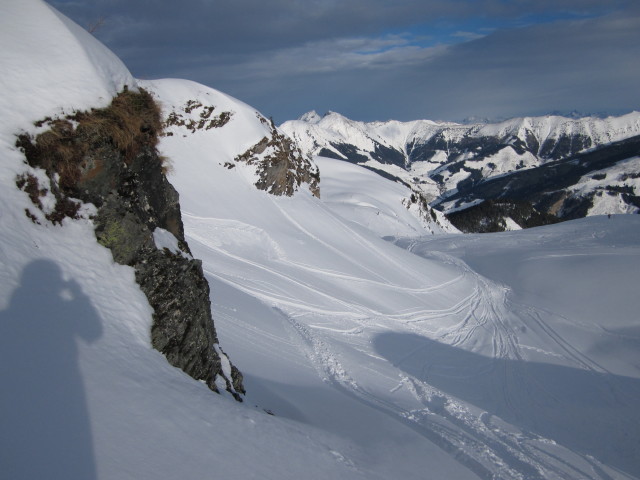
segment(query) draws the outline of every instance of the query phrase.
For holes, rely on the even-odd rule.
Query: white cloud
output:
[[[475,40],[483,37],[487,35],[486,34],[482,34],[475,32],[462,31],[458,31],[454,33],[453,32],[452,37],[458,38],[469,41],[471,40]]]
[[[254,76],[255,78],[284,77],[291,75],[322,74],[346,70],[385,69],[410,66],[430,61],[443,53],[448,48],[444,46],[426,47],[415,45],[413,36],[405,35],[388,35],[381,37],[340,38],[306,43],[302,45],[264,53],[253,57],[244,63],[233,66],[226,72],[226,76],[242,74]]]

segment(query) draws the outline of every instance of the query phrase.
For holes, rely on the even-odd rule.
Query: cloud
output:
[[[553,110],[621,110],[640,107],[640,95],[635,87],[640,70],[640,65],[636,60],[640,54],[640,16],[616,16],[595,19],[556,23],[494,33],[478,40],[454,46],[444,56],[437,59],[427,68],[416,70],[415,74],[430,79],[433,86],[448,93],[447,104],[432,97],[431,107],[437,106],[438,112],[447,116],[472,114],[509,116],[525,113],[543,113]]]
[[[496,18],[516,20],[543,13],[550,15],[560,12],[589,12],[603,8],[614,9],[624,4],[625,0],[562,0],[528,0],[513,2],[498,0],[272,0],[190,0],[183,2],[132,2],[128,0],[91,0],[84,5],[76,0],[54,0],[53,4],[86,25],[96,18],[105,17],[109,20],[98,34],[117,50],[135,41],[138,46],[152,50],[179,45],[191,49],[208,49],[214,53],[230,52],[235,53],[260,52],[334,38],[379,36],[388,31],[406,31],[407,25],[428,25],[443,21],[453,22],[477,18]]]
[[[414,43],[409,35],[387,35],[379,38],[340,38],[307,43],[303,45],[262,53],[231,67],[224,75],[228,77],[249,76],[257,80],[277,77],[284,78],[294,75],[326,75],[349,70],[374,70],[394,68],[404,68],[410,65],[424,64],[442,53],[446,47],[422,47]]]
[[[640,90],[636,87],[640,74],[640,16],[613,15],[602,18],[565,22],[495,32],[479,39],[446,47],[426,61],[378,68],[374,74],[351,67],[330,75],[306,76],[306,92],[299,92],[310,104],[315,97],[318,103],[307,106],[321,110],[329,98],[331,104],[329,108],[358,119],[371,120],[431,118],[435,119],[458,120],[473,115],[488,117],[503,117],[546,114],[552,111],[571,111],[620,113],[640,108]],[[265,107],[285,112],[291,119],[304,111],[292,112],[292,101],[277,105],[273,93]],[[294,83],[286,80],[285,85]]]
[[[483,34],[475,32],[459,31],[457,31],[452,34],[453,38],[454,37],[469,41],[470,40],[476,40],[485,36],[486,36],[486,33]]]
[[[232,94],[281,121],[292,118],[309,109],[335,110],[358,119],[463,118],[470,115],[503,116],[539,113],[555,110],[613,111],[640,107],[638,88],[640,23],[637,3],[620,0],[548,0],[508,2],[501,0],[270,0],[188,0],[184,2],[131,2],[127,0],[96,0],[85,2],[57,0],[54,4],[84,26],[105,15],[106,21],[96,35],[118,54],[136,75],[143,78],[180,77],[196,80]]]

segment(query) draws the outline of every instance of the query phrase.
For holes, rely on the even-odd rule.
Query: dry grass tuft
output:
[[[162,127],[160,108],[150,93],[143,89],[134,92],[126,89],[117,95],[108,107],[75,114],[61,119],[47,118],[35,123],[40,127],[46,125],[50,128],[34,138],[27,134],[18,135],[16,146],[22,149],[31,167],[43,168],[52,181],[52,187],[60,205],[54,223],[65,216],[73,216],[77,210],[77,204],[72,201],[67,201],[66,196],[76,191],[81,180],[92,178],[104,165],[99,153],[103,150],[115,149],[120,153],[125,164],[130,165],[140,153],[151,150],[155,150]],[[18,180],[37,206],[36,196],[28,190],[33,190],[29,179]],[[168,160],[164,166],[165,171],[170,168]]]
[[[162,126],[160,109],[149,92],[143,89],[136,92],[126,89],[113,99],[111,105],[103,109],[94,109],[88,112],[81,112],[64,119],[46,119],[36,123],[40,126],[47,124],[51,128],[33,138],[26,134],[19,135],[16,145],[24,151],[30,166],[45,168],[50,177],[55,173],[60,175],[59,186],[64,190],[74,188],[82,176],[91,173],[85,171],[89,154],[107,144],[114,146],[123,156],[125,163],[130,164],[143,149],[156,147]],[[76,122],[76,128],[70,120]]]
[[[114,98],[111,105],[104,109],[95,109],[90,112],[77,114],[74,119],[79,122],[78,129],[78,134],[82,139],[103,141],[107,139],[123,154],[126,163],[130,164],[143,147],[155,148],[158,141],[158,135],[162,129],[161,113],[160,108],[149,92],[141,88],[138,92],[124,91]]]

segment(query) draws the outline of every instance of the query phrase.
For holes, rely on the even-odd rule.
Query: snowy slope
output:
[[[584,176],[580,180],[572,189],[575,195],[584,196],[595,193],[593,197],[593,205],[589,210],[588,215],[622,214],[635,213],[640,213],[640,206],[631,204],[625,201],[624,196],[640,192],[640,157],[633,157],[608,168],[596,171]]]
[[[0,5],[3,47],[0,51],[0,62],[5,68],[1,79],[2,89],[0,108],[2,112],[11,112],[11,134],[20,129],[33,129],[32,122],[41,118],[88,107],[103,107],[109,104],[112,97],[126,85],[134,86],[135,82],[128,70],[116,56],[85,31],[42,1],[34,0],[6,0]]]
[[[598,317],[581,318],[581,308],[557,311],[557,305],[543,298],[530,302],[517,295],[518,283],[502,283],[472,269],[457,256],[437,252],[425,238],[414,240],[420,226],[397,210],[398,186],[342,162],[317,158],[322,176],[323,201],[301,191],[292,198],[277,198],[251,188],[240,171],[225,168],[222,148],[213,144],[199,152],[189,150],[190,138],[173,135],[164,138],[160,148],[175,162],[170,179],[180,192],[187,236],[196,256],[202,258],[213,289],[213,303],[222,341],[245,375],[248,403],[349,440],[348,463],[368,475],[375,473],[388,478],[423,478],[426,467],[437,478],[463,478],[467,476],[509,478],[627,478],[624,471],[637,475],[636,448],[638,417],[632,400],[638,393],[636,357],[630,353],[619,358],[608,349],[597,355],[588,352],[604,333]],[[611,271],[619,270],[621,289],[637,266],[638,247],[624,238],[632,238],[640,226],[636,221],[611,235],[603,245],[588,243],[596,224],[578,231],[564,229],[538,251],[531,246],[549,233],[507,239],[522,248],[512,255],[553,252],[570,234],[586,242],[576,257],[578,262],[596,248],[603,257],[621,241],[629,243],[621,255],[628,264],[612,264]],[[631,299],[621,311],[614,299],[607,307],[621,312],[616,325],[633,329],[605,333],[609,342],[633,342],[636,319],[627,315],[639,306]],[[379,238],[396,230],[413,236],[408,253]],[[465,245],[469,236],[432,236],[448,245]],[[179,104],[185,99],[169,97],[173,88],[158,94],[166,105]],[[503,237],[486,238],[499,251]],[[551,261],[547,273],[557,276],[556,268]],[[573,282],[571,272],[562,279]],[[505,269],[508,263],[495,260]]]
[[[195,258],[200,258],[211,286],[214,317],[221,344],[244,375],[247,396],[243,405],[213,393],[171,366],[150,345],[151,308],[135,283],[132,269],[114,264],[108,251],[96,243],[90,220],[65,221],[63,226],[35,225],[23,214],[30,200],[15,187],[15,175],[27,168],[13,145],[16,130],[62,108],[84,108],[102,105],[128,75],[95,40],[64,22],[39,0],[21,0],[0,6],[2,44],[21,55],[2,57],[3,71],[23,71],[22,89],[12,83],[12,98],[3,98],[0,135],[2,149],[0,235],[0,379],[0,463],[7,478],[85,478],[111,479],[228,478],[533,479],[640,478],[638,319],[639,301],[633,290],[640,260],[640,222],[632,216],[599,217],[548,228],[486,236],[433,235],[399,202],[408,190],[355,167],[320,158],[323,200],[301,187],[292,197],[276,197],[254,187],[256,170],[234,159],[271,131],[251,107],[210,88],[180,80],[138,82],[155,94],[167,117],[195,100],[233,116],[221,126],[190,131],[179,125],[169,126],[159,148],[171,161],[169,178],[180,193],[186,235]],[[42,55],[40,64],[28,63],[35,48],[14,32],[30,32],[31,18],[38,18],[52,45],[101,52],[113,75],[93,83],[105,73],[91,62],[50,52],[81,90],[67,91],[62,81],[39,109],[28,81],[41,82],[40,68],[55,70]],[[102,92],[95,97],[85,92],[99,87]]]
[[[133,269],[114,264],[110,251],[97,244],[90,220],[64,221],[62,226],[33,224],[23,212],[31,205],[27,195],[15,188],[16,175],[27,169],[22,154],[14,147],[15,135],[23,130],[36,131],[33,122],[45,117],[107,105],[118,90],[136,83],[119,60],[92,37],[39,0],[9,0],[0,5],[1,66],[0,125],[0,192],[3,207],[0,213],[0,381],[0,462],[3,478],[22,479],[47,478],[119,479],[208,478],[213,474],[225,478],[363,478],[340,458],[339,451],[348,448],[343,439],[257,411],[215,394],[170,365],[150,344],[151,308],[135,282]],[[287,462],[282,462],[282,452],[287,452]]]
[[[336,213],[364,227],[379,236],[416,235],[447,233],[457,233],[458,231],[445,217],[442,213],[432,209],[421,210],[419,203],[411,202],[412,190],[405,185],[389,181],[371,171],[358,166],[337,160],[323,157],[316,157],[315,161],[322,173],[322,193],[323,203]]]

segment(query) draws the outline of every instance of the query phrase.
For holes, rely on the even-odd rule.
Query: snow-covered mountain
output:
[[[634,289],[640,256],[638,216],[595,217],[537,229],[486,236],[449,233],[445,218],[423,204],[422,193],[356,165],[323,157],[313,163],[254,108],[213,89],[185,80],[136,81],[112,53],[41,0],[10,0],[0,4],[0,64],[6,75],[0,76],[0,200],[0,465],[6,478],[161,479],[178,478],[353,479],[627,479],[640,477],[638,316],[640,304]],[[219,346],[219,395],[171,364],[152,345],[154,319],[167,311],[188,310],[189,305],[176,303],[171,287],[162,292],[171,304],[155,308],[138,279],[141,266],[117,263],[119,230],[101,228],[105,204],[64,197],[78,208],[73,215],[52,216],[68,181],[90,185],[111,169],[112,146],[130,137],[153,137],[148,125],[134,122],[93,145],[74,140],[77,131],[86,132],[88,111],[98,115],[125,91],[149,91],[161,109],[162,136],[125,167],[133,174],[105,196],[125,200],[123,219],[142,207],[145,222],[162,222],[154,201],[137,190],[155,168],[151,150],[158,149],[166,176],[178,193],[183,233],[172,220],[153,230],[151,253],[193,270],[198,262],[208,285]],[[84,144],[79,181],[29,164],[30,146],[19,139],[28,134],[36,142],[62,143],[61,156]],[[244,402],[237,403],[222,380],[231,377],[229,357],[243,374]],[[38,181],[18,181],[27,173]],[[165,177],[154,177],[161,188]]]
[[[517,118],[494,124],[461,124],[423,120],[408,122],[389,121],[367,123],[352,121],[332,111],[322,117],[311,111],[298,120],[285,122],[281,128],[300,145],[303,151],[365,165],[395,176],[420,188],[432,204],[447,212],[498,197],[531,202],[545,211],[566,218],[605,213],[634,213],[640,210],[640,201],[637,194],[637,156],[640,151],[640,113],[635,112],[619,117],[590,117],[577,119],[553,116]],[[539,178],[538,169],[544,165],[551,176],[557,175],[555,168],[560,168],[565,182],[550,186]],[[499,191],[489,192],[489,186],[481,192],[475,187],[496,180],[501,183]],[[509,184],[511,175],[516,175],[522,188],[515,190]],[[607,181],[595,184],[586,179],[609,174]],[[566,167],[579,164],[578,168],[570,169]]]

